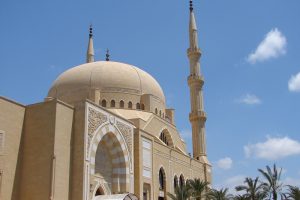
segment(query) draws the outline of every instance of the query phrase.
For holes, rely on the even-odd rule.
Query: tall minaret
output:
[[[89,40],[88,44],[87,53],[86,61],[87,63],[94,62],[94,54],[93,39],[93,32],[92,25],[90,25],[89,32]]]
[[[193,158],[199,160],[207,162],[206,153],[205,127],[206,115],[204,111],[203,98],[203,93],[202,89],[204,82],[203,76],[201,75],[200,68],[200,62],[199,62],[201,55],[201,51],[198,45],[198,36],[196,22],[193,10],[193,4],[192,0],[190,0],[190,10],[189,33],[189,40],[190,45],[187,51],[187,53],[190,65],[190,74],[188,77],[188,83],[190,90],[190,95],[191,111],[189,115],[189,119],[191,123],[192,127],[193,152]]]

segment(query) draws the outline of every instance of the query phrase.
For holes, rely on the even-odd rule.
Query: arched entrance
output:
[[[100,183],[106,187],[98,192],[98,188],[94,188],[94,194],[104,195],[123,193],[128,192],[129,188],[129,166],[128,151],[126,147],[126,144],[119,132],[115,131],[110,131],[103,135],[104,130],[108,130],[105,128],[101,131],[94,137],[93,143],[93,147],[91,149],[91,160],[90,164],[91,168],[90,172],[92,181],[96,181]]]

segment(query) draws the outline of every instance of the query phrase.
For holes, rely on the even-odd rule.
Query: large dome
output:
[[[101,94],[110,94],[110,99],[114,93],[117,94],[123,93],[128,95],[132,95],[140,98],[144,95],[150,95],[162,104],[165,105],[165,97],[163,91],[157,81],[148,73],[134,66],[127,64],[109,61],[101,61],[97,62],[87,63],[72,68],[62,73],[54,82],[48,93],[48,98],[57,98],[69,102],[73,102],[83,100],[91,95],[91,91],[97,90]]]

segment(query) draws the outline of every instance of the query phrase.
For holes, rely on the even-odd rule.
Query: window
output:
[[[159,188],[160,190],[164,190],[165,189],[164,176],[164,171],[162,167],[159,172]]]
[[[131,101],[129,101],[128,104],[128,108],[131,109],[132,109],[132,105],[133,105]]]
[[[159,109],[155,108],[155,114],[158,114],[158,110]]]
[[[140,103],[137,103],[136,105],[136,109],[140,109]]]
[[[124,101],[122,99],[120,102],[120,108],[124,108]]]
[[[111,100],[110,107],[115,107],[115,101],[113,100]]]
[[[95,194],[95,196],[105,195],[104,194],[104,192],[101,186],[97,189],[97,190]]]
[[[145,105],[143,104],[141,104],[141,110],[145,110]]]
[[[104,98],[101,103],[102,108],[103,107],[106,107],[106,100]]]
[[[175,174],[174,181],[174,189],[178,187],[178,179],[176,175]]]
[[[159,112],[159,116],[161,117],[161,109]]]
[[[169,145],[167,137],[165,133],[163,132],[161,132],[160,136],[160,140],[161,140],[167,145]]]
[[[179,182],[180,187],[182,187],[184,184],[184,179],[183,175],[180,175]]]

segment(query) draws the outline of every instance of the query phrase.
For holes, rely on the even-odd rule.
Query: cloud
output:
[[[261,104],[262,101],[255,95],[251,94],[247,94],[241,97],[241,98],[236,101],[239,103],[241,103],[249,105]]]
[[[228,157],[226,157],[221,159],[217,162],[217,166],[222,169],[227,170],[231,168],[233,163],[232,159]]]
[[[298,186],[299,188],[300,184],[300,179],[298,178],[286,177],[283,181],[283,182],[285,185],[289,185]]]
[[[246,176],[244,175],[235,175],[237,176],[230,177],[226,179],[221,183],[220,184],[216,184],[215,187],[216,189],[227,188],[229,189],[229,193],[234,194],[238,194],[238,193],[235,189],[236,186],[241,185],[243,184]]]
[[[254,144],[251,144],[244,146],[244,150],[245,154],[248,158],[252,156],[257,158],[269,160],[278,160],[278,159],[294,155],[299,155],[300,153],[300,144],[298,141],[288,138],[290,137],[285,137],[281,138],[277,137],[271,138],[273,137],[267,137],[267,141]]]
[[[280,55],[284,55],[286,52],[287,40],[285,36],[276,28],[270,31],[265,37],[263,41],[259,44],[254,53],[251,53],[246,60],[252,64],[255,64],[256,62],[260,62],[271,59],[272,58],[276,58],[280,56]]]
[[[294,92],[300,92],[300,71],[298,74],[294,75],[292,75],[288,82],[288,87],[289,91]]]

